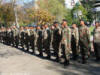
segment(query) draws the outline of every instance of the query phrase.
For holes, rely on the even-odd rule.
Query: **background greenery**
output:
[[[92,3],[83,1],[82,2],[81,4],[77,3],[76,4],[73,9],[69,9],[65,7],[65,0],[39,0],[37,3],[39,7],[38,9],[34,8],[35,7],[31,4],[31,6],[27,6],[25,3],[22,7],[19,3],[18,5],[17,2],[18,1],[20,0],[16,0],[16,1],[15,3],[10,0],[7,2],[2,3],[2,1],[3,1],[5,0],[0,0],[0,24],[5,24],[3,25],[9,26],[13,25],[15,23],[15,19],[14,6],[12,5],[16,4],[16,6],[18,18],[18,22],[20,26],[28,25],[29,24],[33,24],[33,23],[37,25],[41,25],[47,23],[51,24],[50,25],[55,21],[59,21],[61,24],[62,19],[66,19],[67,20],[69,25],[70,25],[74,22],[78,24],[79,26],[79,19],[81,18],[77,17],[79,18],[74,18],[73,13],[78,10],[81,10],[82,12],[82,19],[83,19],[90,22],[91,24],[93,20],[93,14],[90,9],[92,8]],[[19,1],[23,1],[25,0],[21,0]],[[26,3],[29,5],[30,5],[30,4]]]

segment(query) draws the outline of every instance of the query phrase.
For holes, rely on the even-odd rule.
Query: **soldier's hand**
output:
[[[70,48],[70,46],[71,45],[67,44],[67,47]]]
[[[63,41],[65,41],[65,38],[63,38]]]

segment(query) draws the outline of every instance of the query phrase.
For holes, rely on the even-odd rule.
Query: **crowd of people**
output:
[[[26,27],[21,26],[20,28],[15,27],[17,26],[5,27],[1,27],[0,30],[0,42],[17,48],[20,46],[23,50],[28,51],[31,49],[32,49],[32,53],[35,54],[37,49],[38,53],[39,51],[39,56],[43,57],[44,56],[43,53],[44,51],[46,54],[48,59],[51,59],[52,53],[51,54],[51,49],[53,49],[53,53],[56,58],[55,60],[58,62],[60,62],[60,60],[63,56],[64,61],[64,65],[66,66],[70,64],[70,59],[72,59],[76,61],[81,57],[82,63],[83,64],[87,63],[88,59],[91,54],[91,50],[90,31],[89,29],[83,20],[80,21],[80,25],[78,27],[77,24],[73,23],[71,27],[69,27],[67,21],[65,20],[64,19],[60,25],[58,22],[54,22],[53,25],[48,26],[48,24],[40,25],[42,26],[37,25],[36,27],[32,27],[24,26]],[[95,27],[93,33],[93,44],[95,57],[97,61],[100,61],[100,23],[98,22],[96,22]]]

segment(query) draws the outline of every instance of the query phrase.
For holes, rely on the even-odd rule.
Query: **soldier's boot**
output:
[[[35,47],[32,47],[32,53],[35,54]]]
[[[100,57],[98,56],[96,56],[96,60],[97,62],[100,61]]]
[[[22,50],[24,50],[24,46],[22,46]]]
[[[45,58],[50,59],[51,58],[50,54],[47,54],[47,57]]]
[[[14,47],[18,48],[18,43],[16,41],[16,46]]]
[[[10,39],[8,44],[9,44],[10,47]]]
[[[12,47],[14,47],[14,43],[12,39],[11,42]]]
[[[45,58],[50,59],[51,57],[50,50],[45,49],[48,51],[46,51],[47,55],[47,57]]]
[[[14,42],[12,42],[12,46],[14,47]]]
[[[24,44],[23,42],[22,49],[24,50],[25,49]]]
[[[29,51],[29,47],[27,43],[25,46],[26,46],[26,51]]]
[[[11,45],[11,41],[9,37],[9,45]]]
[[[21,40],[21,46],[23,50],[24,48],[24,46]]]
[[[43,57],[43,53],[41,49],[39,52],[39,56]]]
[[[59,56],[60,55],[56,54],[56,62],[59,62],[60,60]]]
[[[20,46],[23,48],[21,49],[24,49],[24,45]]]
[[[22,46],[22,50],[24,50],[24,45],[22,43],[21,48]]]
[[[10,40],[10,47],[12,44],[12,40]]]
[[[87,62],[87,58],[86,60],[85,56],[82,56],[82,64],[86,64]]]
[[[15,44],[13,42],[13,47],[15,47]]]
[[[78,60],[78,55],[76,54],[73,55],[73,60],[76,60],[74,61]]]
[[[48,54],[46,58],[49,59],[52,57],[49,55]]]
[[[15,45],[15,40],[13,43],[13,47],[15,47],[16,43]]]
[[[75,60],[77,61],[79,59],[79,55],[77,54],[76,53]]]
[[[39,53],[39,56],[43,57],[43,53]]]
[[[26,51],[29,51],[29,47],[28,45]]]
[[[66,59],[64,63],[64,66],[69,66],[70,64],[70,63],[69,59]]]
[[[17,43],[15,47],[18,48],[18,47]]]

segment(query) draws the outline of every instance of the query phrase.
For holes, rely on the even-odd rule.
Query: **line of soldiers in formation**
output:
[[[32,49],[32,53],[35,53],[36,48],[36,46],[39,53],[39,56],[43,56],[43,48],[46,54],[47,54],[47,58],[50,59],[51,57],[51,46],[54,51],[54,54],[56,58],[56,62],[57,61],[59,62],[61,57],[63,57],[65,61],[64,64],[65,65],[69,65],[70,61],[71,53],[73,59],[76,60],[80,57],[78,56],[81,55],[82,61],[83,64],[87,63],[87,61],[89,54],[91,50],[90,51],[91,46],[90,37],[90,32],[88,27],[86,26],[84,21],[82,20],[80,21],[80,25],[79,29],[75,23],[72,24],[72,27],[68,27],[67,22],[66,20],[63,20],[61,25],[60,26],[58,22],[53,22],[55,23],[51,26],[49,28],[47,24],[41,26],[33,27],[22,27],[18,28],[15,26],[13,26],[9,28],[3,28],[5,27],[0,28],[0,42],[7,43],[5,44],[11,45],[18,48],[18,47],[20,44],[22,48],[27,50],[28,52],[30,48]],[[97,37],[100,37],[100,24],[98,21],[94,30],[94,49],[97,61],[98,60],[100,60],[100,38]]]

